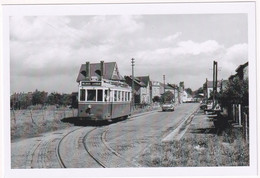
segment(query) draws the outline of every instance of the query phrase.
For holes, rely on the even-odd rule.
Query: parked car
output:
[[[171,102],[167,102],[161,105],[162,111],[174,111],[175,108],[173,103]]]
[[[200,105],[200,109],[203,110],[207,109],[207,104],[205,103],[201,103]]]

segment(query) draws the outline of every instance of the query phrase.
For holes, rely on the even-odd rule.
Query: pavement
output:
[[[211,133],[212,134],[216,134],[217,132],[217,130],[214,125],[213,119],[211,118],[207,115],[201,110],[197,110],[197,112],[195,113],[193,118],[188,127],[189,127],[186,133],[185,134],[193,133],[196,134],[207,134]]]
[[[215,128],[213,120],[210,116],[206,115],[203,111],[198,108],[195,108],[191,113],[184,118],[183,119],[182,123],[170,133],[166,136],[167,137],[162,138],[162,142],[166,143],[167,142],[178,141],[182,140],[186,138],[190,138],[196,136],[204,134],[206,136],[205,134],[218,134],[219,130]]]

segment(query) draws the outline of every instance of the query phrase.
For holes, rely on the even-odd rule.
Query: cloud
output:
[[[75,82],[80,65],[87,61],[92,62],[99,62],[101,59],[107,62],[116,61],[122,75],[131,75],[131,66],[130,59],[135,57],[136,61],[135,69],[136,75],[150,75],[150,79],[162,81],[162,75],[166,74],[168,82],[173,83],[184,81],[195,89],[203,83],[206,77],[211,78],[211,70],[213,60],[217,60],[222,70],[219,74],[226,78],[234,68],[243,63],[247,58],[247,43],[239,43],[226,47],[222,41],[217,39],[207,39],[199,41],[196,37],[185,39],[186,35],[180,27],[174,31],[170,23],[162,24],[158,22],[154,22],[150,16],[114,16],[107,16],[51,17],[47,16],[31,17],[11,17],[10,26],[11,80],[12,90],[19,90],[19,88],[28,88],[28,91],[32,91],[37,84],[31,86],[27,84],[26,79],[31,82],[39,83],[39,79],[45,82],[45,88],[49,87],[51,91],[54,88],[60,88],[60,82],[57,80],[68,81],[72,81],[66,89],[69,90],[72,85],[78,86]],[[156,34],[153,30],[152,27],[156,27]],[[17,80],[18,76],[24,80]],[[52,83],[52,78],[55,78]]]
[[[178,32],[174,34],[166,37],[162,40],[165,42],[171,42],[175,41],[178,37],[182,35],[182,32]]]
[[[201,43],[197,43],[190,40],[186,41],[182,41],[178,43],[178,48],[174,49],[174,54],[185,54],[198,55],[202,53],[210,53],[215,52],[215,51],[220,49],[223,48],[223,45],[218,44],[218,42],[213,40],[209,40]]]
[[[222,73],[227,77],[231,75],[231,73],[233,74],[235,73],[235,69],[240,65],[243,64],[248,61],[248,44],[244,43],[239,43],[241,44],[235,44],[232,46],[226,49],[224,54],[221,55],[219,59],[219,62],[221,66]]]
[[[224,46],[219,44],[216,41],[210,40],[203,42],[200,43],[189,40],[190,41],[184,41],[178,42],[176,47],[173,47],[159,48],[155,50],[151,50],[141,51],[138,54],[138,58],[142,59],[143,63],[148,63],[149,60],[152,60],[154,63],[156,60],[159,65],[161,60],[164,60],[171,64],[180,61],[179,59],[184,58],[182,57],[186,56],[188,61],[193,60],[191,59],[195,57],[193,56],[202,55],[212,55],[217,52],[223,50]],[[180,62],[180,65],[184,63]]]

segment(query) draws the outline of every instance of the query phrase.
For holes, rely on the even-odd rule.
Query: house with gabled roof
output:
[[[186,89],[185,90],[184,88],[182,101],[183,103],[192,102],[193,97],[191,97],[193,96],[189,94]]]
[[[140,104],[144,103],[149,104],[151,103],[151,97],[150,77],[148,76],[136,76],[138,77],[134,77],[134,92],[135,102],[136,104]],[[131,76],[125,76],[125,80],[128,85],[131,86],[132,86],[133,77]]]
[[[162,93],[161,92],[161,83],[157,81],[152,81],[150,82],[151,90],[151,96],[152,100],[155,96],[159,96],[160,97]]]
[[[78,82],[91,78],[91,77],[96,78],[99,80],[103,77],[103,79],[121,81],[122,81],[125,79],[120,75],[117,64],[116,62],[105,62],[102,64],[102,63],[91,63],[91,64],[87,62],[86,64],[82,64],[79,71],[78,76],[76,81]],[[103,67],[103,76],[101,76],[101,64]]]
[[[204,92],[206,97],[209,98],[210,98],[210,96],[213,91],[213,81],[208,81],[206,78],[206,82],[204,84],[204,89],[205,91]],[[222,82],[223,81],[219,80],[217,82],[217,92],[220,92],[221,88],[221,84]]]

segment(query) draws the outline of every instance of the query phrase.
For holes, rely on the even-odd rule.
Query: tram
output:
[[[79,81],[78,102],[78,116],[80,120],[88,120],[99,121],[106,120],[111,121],[117,118],[127,118],[131,113],[131,89],[125,82],[106,79],[103,79],[102,74],[100,78],[96,76],[90,76],[86,79]]]

